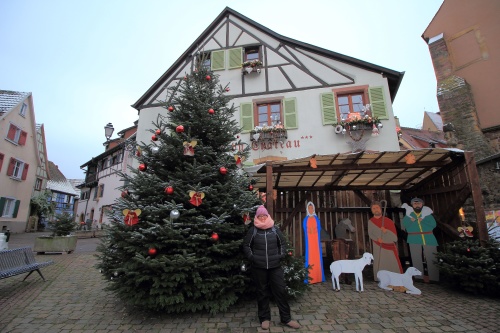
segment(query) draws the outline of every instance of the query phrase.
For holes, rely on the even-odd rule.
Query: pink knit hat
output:
[[[255,216],[257,217],[261,215],[268,215],[269,217],[269,214],[266,208],[262,205],[260,206],[259,206],[256,212],[256,215]]]

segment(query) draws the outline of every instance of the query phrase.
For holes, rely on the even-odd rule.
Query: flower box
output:
[[[272,142],[283,141],[287,139],[287,130],[281,127],[275,128],[277,127],[268,127],[260,129],[252,130],[250,133],[250,140],[260,142]]]

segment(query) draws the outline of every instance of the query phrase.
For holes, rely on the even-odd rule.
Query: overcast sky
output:
[[[281,35],[394,70],[406,72],[393,106],[402,126],[420,128],[424,111],[437,112],[436,81],[427,45],[421,36],[441,5],[443,0],[290,0],[286,1],[258,0],[247,1],[197,0],[186,1],[150,0],[0,0],[0,90],[32,92],[37,123],[44,123],[49,160],[55,163],[67,178],[85,178],[79,166],[103,152],[104,126],[109,122],[113,122],[115,133],[132,125],[138,118],[137,111],[131,107],[178,58],[227,6]]]

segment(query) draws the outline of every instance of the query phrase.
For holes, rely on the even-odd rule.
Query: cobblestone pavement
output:
[[[256,311],[256,302],[244,302],[233,307],[230,311],[212,316],[208,314],[191,314],[173,315],[145,313],[128,309],[112,294],[104,290],[106,282],[95,267],[96,262],[95,249],[99,238],[78,239],[77,250],[71,254],[36,255],[37,261],[54,260],[55,264],[42,269],[46,282],[35,272],[26,281],[22,281],[24,274],[0,280],[0,332],[19,333],[42,332],[184,332],[188,333],[211,332],[264,332],[259,327]],[[292,303],[292,316],[302,324],[300,331],[280,326],[277,307],[273,306],[270,332],[343,332],[352,333],[385,332],[499,332],[498,321],[500,311],[500,300],[462,294],[448,290],[437,284],[414,283],[423,293],[419,296],[380,290],[374,281],[364,281],[365,292],[357,293],[354,285],[342,285],[341,292],[334,292],[330,281],[313,285],[312,290],[299,300]],[[8,247],[33,246],[35,234],[12,234]]]

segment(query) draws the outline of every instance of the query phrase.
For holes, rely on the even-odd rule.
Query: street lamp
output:
[[[109,141],[114,131],[114,127],[113,127],[112,123],[109,123],[104,127],[105,131],[105,136],[107,140],[108,141]]]

